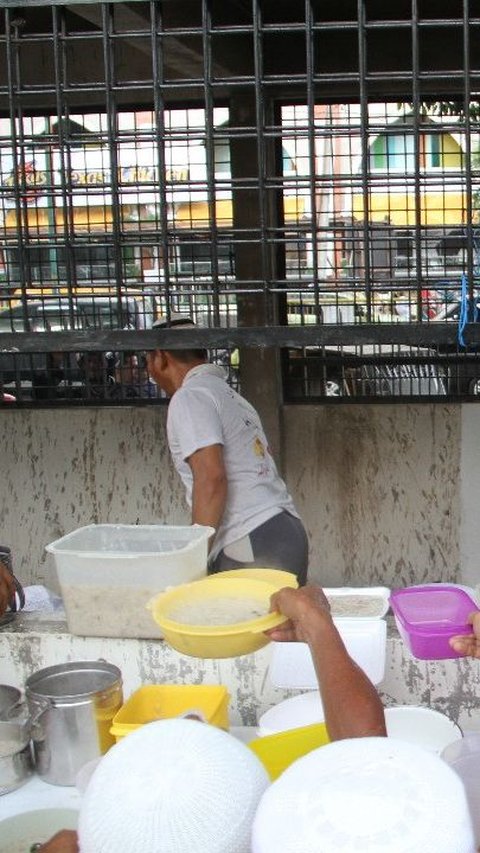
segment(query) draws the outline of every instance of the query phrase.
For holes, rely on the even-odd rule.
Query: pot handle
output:
[[[46,698],[43,698],[35,701],[39,702],[38,703],[38,707],[33,713],[29,715],[25,723],[26,727],[30,730],[30,734],[33,729],[40,721],[44,713],[52,707],[54,706],[51,700]]]

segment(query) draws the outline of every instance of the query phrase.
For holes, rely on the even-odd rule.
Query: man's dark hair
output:
[[[191,316],[171,313],[169,318],[161,318],[153,323],[153,328],[176,328],[187,327],[196,328],[195,324]],[[192,361],[208,359],[208,351],[202,348],[188,349],[169,349],[165,347],[159,347],[174,356],[179,361],[183,363],[188,363]]]
[[[205,349],[164,349],[166,351],[179,361],[183,363],[187,363],[199,360],[208,360],[208,351]]]

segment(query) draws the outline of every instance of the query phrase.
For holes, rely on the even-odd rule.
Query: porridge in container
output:
[[[330,605],[331,613],[334,618],[361,618],[365,619],[380,618],[386,615],[389,607],[389,597],[390,591],[385,587],[374,587],[346,588],[324,588],[324,592]]]
[[[277,612],[270,612],[270,600],[278,588],[273,584],[255,579],[222,579],[215,576],[175,587],[155,597],[149,604],[153,617],[162,630],[165,641],[180,653],[201,658],[225,658],[251,653],[265,646],[270,640],[265,632],[285,621],[285,617]]]
[[[199,601],[184,602],[175,606],[168,614],[168,618],[176,622],[191,625],[210,625],[214,626],[229,625],[252,620],[267,615],[268,607],[256,598],[240,598],[228,596],[220,596],[215,598]]]

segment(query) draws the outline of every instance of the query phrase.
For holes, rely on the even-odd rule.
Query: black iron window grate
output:
[[[480,377],[477,355],[480,252],[480,61],[474,48],[480,32],[480,17],[469,0],[384,2],[369,0],[283,2],[279,0],[165,0],[161,2],[2,5],[0,49],[0,383],[19,405],[163,402],[145,374],[143,352],[154,344],[150,328],[155,318],[176,310],[192,315],[199,326],[191,341],[203,341],[229,370],[232,383],[242,382],[242,348],[269,345],[282,349],[285,400],[476,399]],[[85,377],[85,365],[95,362],[95,381]]]

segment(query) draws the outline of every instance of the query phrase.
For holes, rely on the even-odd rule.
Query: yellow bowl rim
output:
[[[249,573],[278,573],[282,575],[289,576],[298,588],[298,579],[294,573],[283,569],[278,569],[270,567],[254,566],[250,567],[245,567],[237,569],[229,569],[212,574],[202,579],[204,581],[228,579],[235,580],[237,575],[238,580],[258,580],[275,586],[277,590],[281,589],[286,587],[278,585],[271,576],[264,578],[253,576]]]

